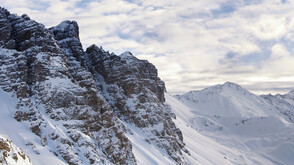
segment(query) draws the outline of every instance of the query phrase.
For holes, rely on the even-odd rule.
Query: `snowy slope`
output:
[[[149,165],[164,164],[168,164],[172,165],[172,164],[176,165],[177,163],[171,159],[169,157],[165,150],[154,145],[152,141],[146,140],[146,132],[142,130],[131,124],[125,123],[124,122],[125,125],[128,129],[127,137],[129,138],[132,143],[132,149],[135,156],[136,160],[139,165]],[[149,135],[147,134],[147,136],[151,136]]]
[[[265,104],[264,100],[257,96],[249,92],[240,86],[231,82],[227,82],[226,84],[213,86],[200,91],[194,91],[186,93],[181,96],[177,96],[179,100],[180,100],[184,103],[190,107],[194,109],[194,111],[199,111],[204,114],[231,117],[251,117],[264,116],[275,115],[275,113],[268,111],[263,111],[266,109],[270,109],[270,107]]]
[[[280,164],[291,165],[294,161],[294,124],[288,120],[286,116],[281,114],[277,106],[285,107],[284,103],[279,105],[276,97],[271,99],[276,101],[273,103],[263,97],[257,96],[249,92],[245,89],[238,85],[233,83],[225,83],[225,84],[207,88],[201,91],[190,92],[180,96],[179,95],[172,97],[166,93],[166,102],[171,105],[173,111],[177,117],[175,121],[176,125],[180,128],[183,133],[185,142],[193,158],[191,164],[195,164],[195,161],[201,164]],[[288,103],[292,101],[289,95],[282,97],[288,99]],[[291,106],[288,105],[289,112]]]
[[[0,103],[1,107],[0,116],[0,136],[5,138],[11,140],[13,144],[22,149],[24,154],[28,156],[33,164],[40,165],[50,165],[55,164],[62,165],[67,163],[62,162],[59,158],[49,151],[50,147],[43,147],[38,137],[27,127],[22,122],[17,122],[14,118],[14,114],[16,110],[17,99],[11,96],[11,93],[5,93],[0,87]]]
[[[0,164],[33,164],[37,165],[66,164],[74,165],[95,164],[144,164],[148,165],[157,164],[274,164],[293,164],[294,160],[293,138],[294,108],[294,90],[285,95],[270,95],[256,96],[234,83],[227,83],[174,97],[167,95],[164,83],[158,76],[156,67],[147,61],[138,59],[130,52],[126,52],[118,56],[93,45],[84,50],[79,39],[79,28],[76,21],[65,21],[54,27],[47,29],[42,24],[30,19],[27,15],[17,16],[0,7],[0,160]]]
[[[0,164],[5,165],[32,165],[32,163],[29,158],[25,155],[21,149],[14,145],[11,141],[0,136]]]

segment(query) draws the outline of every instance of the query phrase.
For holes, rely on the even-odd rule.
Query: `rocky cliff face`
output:
[[[174,116],[170,111],[170,107],[165,104],[164,95],[165,87],[164,82],[157,77],[157,69],[146,60],[139,60],[129,52],[126,52],[119,56],[111,54],[96,46],[93,45],[86,49],[86,56],[88,68],[94,76],[98,87],[104,96],[108,101],[119,118],[140,128],[143,129],[146,134],[146,140],[153,141],[160,147],[166,150],[167,153],[177,162],[182,162],[184,161],[181,155],[181,151],[184,147],[182,134],[180,130],[176,128],[170,116]]]
[[[0,26],[6,26],[8,37],[2,39],[4,44],[8,40],[14,41],[14,45],[5,45],[1,52],[1,58],[2,66],[1,75],[5,78],[7,83],[3,83],[3,88],[7,91],[15,91],[20,101],[18,107],[19,110],[15,115],[16,120],[23,122],[39,137],[44,146],[50,143],[53,151],[56,155],[61,157],[70,164],[95,164],[109,162],[123,164],[130,162],[136,163],[134,157],[131,151],[132,146],[128,139],[124,136],[124,128],[115,116],[103,97],[99,94],[92,76],[78,61],[72,52],[61,49],[63,45],[58,45],[52,33],[42,25],[30,19],[25,14],[21,17],[9,14],[6,10],[2,9],[1,16],[4,23]],[[72,50],[78,50],[74,46]]]
[[[32,20],[26,15],[19,16],[9,13],[6,9],[0,8],[0,44],[1,48],[0,55],[0,87],[7,92],[12,92],[19,100],[14,118],[26,125],[38,136],[42,145],[49,147],[54,154],[64,160],[70,165],[83,164],[136,164],[131,143],[125,134],[129,129],[124,126],[121,121],[132,124],[146,133],[146,141],[152,141],[158,147],[163,148],[172,160],[179,164],[184,164],[185,160],[182,155],[182,151],[185,151],[181,131],[175,127],[169,107],[165,104],[164,95],[165,87],[163,82],[157,76],[157,69],[147,61],[138,59],[128,52],[119,56],[106,52],[94,45],[90,47],[84,52],[79,39],[79,30],[76,21],[65,21],[55,27],[47,29],[42,25]]]

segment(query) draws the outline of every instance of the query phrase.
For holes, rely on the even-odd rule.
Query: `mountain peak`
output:
[[[124,56],[132,56],[133,58],[133,54],[129,51],[126,51],[120,55],[121,57]]]
[[[137,58],[129,51],[127,51],[125,52],[120,55],[121,59],[126,61],[127,63],[131,63],[130,62],[135,60],[136,62]]]
[[[10,15],[10,13],[6,8],[0,7],[0,12],[2,12],[6,14],[6,15]]]
[[[228,81],[224,83],[223,86],[232,87],[242,87],[238,84],[233,82]]]
[[[186,103],[191,106],[191,108],[205,114],[214,115],[234,117],[249,117],[262,116],[267,114],[259,105],[263,106],[262,105],[262,99],[243,88],[239,85],[235,83],[229,82],[225,82],[227,83],[206,88],[203,90],[190,92],[183,95],[175,96],[180,100]]]
[[[233,89],[240,91],[240,90],[245,91],[249,92],[248,91],[248,90],[244,88],[240,85],[236,83],[230,82],[226,82],[223,84],[222,85],[224,88]]]
[[[26,20],[30,20],[30,18],[27,14],[23,14],[21,17]]]
[[[54,27],[49,28],[53,33],[56,39],[59,40],[70,38],[75,38],[79,39],[79,27],[76,21],[71,21],[67,20],[62,22],[61,23]]]
[[[219,84],[214,86],[208,87],[200,91],[207,92],[211,92],[216,93],[214,92],[218,93],[224,91],[242,91],[246,93],[250,93],[249,91],[245,89],[241,86],[235,83],[231,82],[226,82],[223,84]]]
[[[291,90],[287,93],[285,95],[292,97],[294,97],[294,90],[293,89]]]
[[[86,50],[86,54],[94,54],[98,57],[99,56],[101,58],[109,57],[110,56],[115,54],[110,54],[109,52],[104,50],[101,45],[99,48],[97,45],[93,44],[89,46]]]

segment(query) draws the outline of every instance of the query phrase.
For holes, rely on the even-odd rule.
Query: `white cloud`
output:
[[[262,40],[273,40],[271,39],[277,40],[284,36],[288,31],[287,26],[288,22],[286,18],[285,17],[283,18],[266,15],[262,15],[257,22],[250,26],[253,26],[251,27],[255,35]]]
[[[94,43],[101,46],[105,49],[119,54],[127,50],[131,51],[140,58],[146,59],[154,63],[159,70],[159,75],[166,83],[168,91],[186,91],[198,89],[207,86],[228,81],[236,82],[257,92],[280,91],[291,88],[291,81],[293,81],[294,69],[293,57],[294,53],[294,1],[283,3],[279,0],[260,0],[256,1],[236,0],[216,0],[202,1],[188,0],[184,2],[180,0],[167,1],[149,0],[112,0],[90,1],[73,0],[69,1],[59,0],[16,0],[12,1],[0,0],[1,4],[12,12],[20,14],[27,13],[32,18],[50,27],[56,25],[65,19],[76,20],[80,26],[80,38],[85,47]],[[261,87],[261,91],[256,87]],[[276,87],[280,84],[280,88]]]
[[[273,46],[271,50],[272,50],[271,58],[262,65],[264,65],[263,69],[263,73],[265,74],[272,75],[273,80],[271,81],[279,80],[294,81],[293,76],[294,74],[294,56],[291,55],[285,47],[285,46],[281,44],[277,44]],[[289,79],[289,77],[292,77],[292,78]]]

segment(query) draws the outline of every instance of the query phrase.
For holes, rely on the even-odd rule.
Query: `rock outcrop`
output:
[[[0,48],[0,87],[7,92],[12,92],[19,100],[14,118],[24,124],[39,137],[41,144],[50,148],[53,153],[71,165],[86,164],[137,164],[132,149],[132,144],[125,134],[128,130],[121,121],[132,124],[146,132],[146,140],[154,142],[157,147],[163,148],[170,157],[178,164],[185,164],[185,160],[181,151],[186,151],[184,147],[183,138],[180,130],[176,128],[172,120],[173,115],[170,111],[169,106],[165,104],[164,94],[165,90],[164,82],[159,79],[155,66],[145,60],[139,60],[129,52],[119,55],[111,54],[94,45],[90,46],[84,53],[79,37],[79,29],[76,21],[64,21],[57,26],[49,29],[31,19],[26,15],[19,16],[9,13],[6,9],[0,8]]]
[[[8,37],[1,38],[2,42],[13,41],[14,45],[2,45],[1,56],[1,82],[2,88],[8,92],[15,91],[20,100],[17,113],[15,115],[16,120],[26,123],[35,134],[40,137],[40,141],[45,141],[44,146],[50,141],[53,143],[52,150],[56,155],[59,155],[70,164],[95,164],[109,162],[123,164],[130,162],[136,163],[134,157],[131,151],[131,144],[124,134],[124,127],[113,114],[112,110],[103,97],[99,94],[92,76],[81,64],[74,54],[62,49],[62,44],[58,45],[52,33],[42,25],[32,20],[26,14],[20,17],[9,13],[5,9],[1,9],[2,24],[7,30],[6,32]],[[56,120],[54,125],[49,123]],[[73,51],[80,49],[73,47]],[[81,161],[86,159],[88,162]],[[86,148],[81,150],[78,148]],[[63,128],[62,130],[56,128]]]
[[[177,162],[185,162],[181,156],[181,151],[184,147],[181,131],[175,127],[171,117],[174,116],[170,111],[170,107],[164,103],[164,97],[165,87],[164,82],[159,79],[157,75],[157,70],[154,65],[145,60],[139,60],[129,52],[125,52],[119,56],[111,54],[96,46],[93,45],[86,49],[86,60],[88,63],[88,67],[96,79],[96,82],[102,93],[111,105],[115,113],[124,121],[131,123],[144,130],[146,134],[146,140],[155,142],[160,147],[166,150],[167,153]]]
[[[5,138],[1,137],[0,138],[0,164],[15,165],[32,165],[32,163],[28,156],[25,155],[21,149],[13,144],[12,141],[11,141]]]

